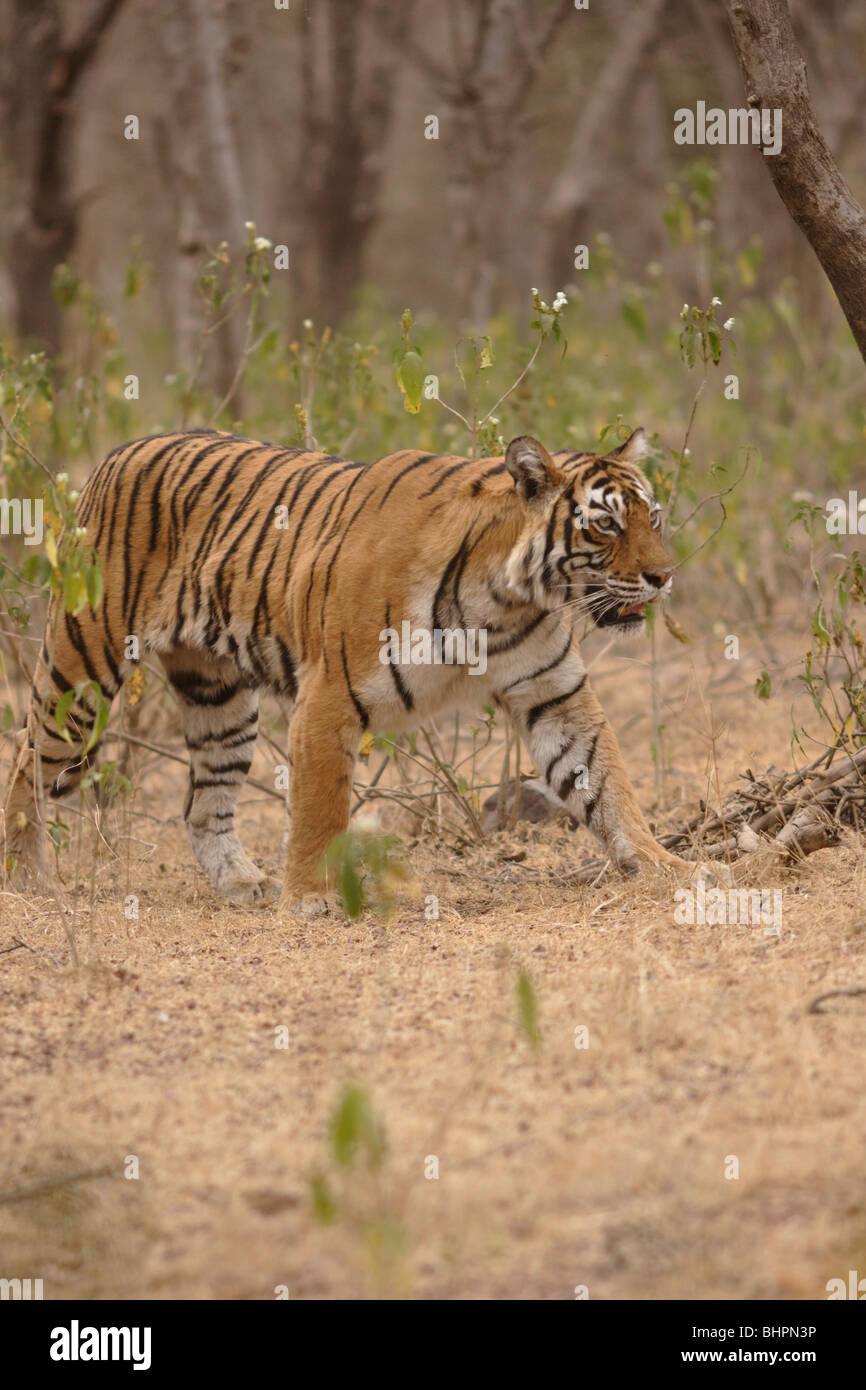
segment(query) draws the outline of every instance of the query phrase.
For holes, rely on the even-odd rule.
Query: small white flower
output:
[[[729,317],[724,323],[723,328],[728,331],[732,330],[735,324],[735,317]]]
[[[56,478],[57,485],[63,487],[68,481],[68,474],[64,472],[58,474]]]
[[[254,250],[261,252],[270,249],[272,246],[272,242],[267,238],[259,236],[255,240],[253,244]]]
[[[75,530],[75,536],[80,539],[85,538],[87,533],[85,527],[77,527]]]
[[[73,503],[78,500],[79,494],[78,490],[71,490],[68,495],[69,501]]]
[[[531,289],[531,293],[533,297],[537,297],[539,293],[538,289],[534,287]]]
[[[558,312],[568,304],[568,300],[563,291],[558,291],[553,302],[553,308],[555,312]]]
[[[691,456],[691,452],[690,448],[686,447],[683,452],[683,458],[687,458]]]
[[[722,301],[718,297],[714,296],[711,301],[712,306],[716,306],[717,307],[721,306]]]
[[[689,311],[689,305],[685,302],[681,311],[681,318],[687,315]]]
[[[303,322],[303,327],[306,329],[312,329],[313,325],[312,319],[305,319]]]
[[[251,221],[248,221],[244,223],[245,229],[249,233],[253,233],[255,230],[255,223]]]

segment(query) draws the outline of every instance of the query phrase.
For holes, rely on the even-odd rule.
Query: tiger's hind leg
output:
[[[45,815],[45,797],[64,798],[77,790],[85,770],[95,755],[95,746],[86,751],[95,723],[97,698],[92,686],[74,699],[61,723],[68,738],[63,738],[54,714],[60,698],[83,683],[95,683],[109,703],[120,688],[122,659],[114,651],[101,615],[86,610],[78,617],[50,606],[46,634],[34,675],[26,724],[17,736],[16,753],[4,801],[2,818],[2,867],[12,886],[46,882],[45,851],[49,833]]]
[[[190,781],[184,805],[184,818],[195,857],[219,893],[238,903],[253,903],[268,896],[270,880],[246,854],[236,835],[234,820],[238,798],[252,761],[257,734],[258,698],[231,659],[218,659],[191,648],[182,648],[161,658],[180,706],[185,741],[190,755]]]

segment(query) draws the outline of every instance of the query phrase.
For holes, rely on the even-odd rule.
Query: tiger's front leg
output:
[[[361,731],[357,711],[336,694],[323,678],[315,678],[303,687],[290,725],[290,819],[284,885],[279,905],[281,913],[307,909],[320,903],[326,891],[334,887],[325,880],[321,858],[332,839],[348,827],[353,770]]]
[[[517,726],[547,784],[575,818],[595,834],[617,866],[633,872],[641,862],[684,867],[684,862],[661,847],[655,840],[640,809],[614,733],[587,681],[586,670],[575,646],[544,682],[536,678],[514,685],[499,698]]]

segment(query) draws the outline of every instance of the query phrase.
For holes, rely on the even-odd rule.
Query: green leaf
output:
[[[624,321],[633,332],[639,341],[645,341],[647,334],[647,317],[645,305],[641,297],[635,294],[625,299],[622,305],[622,313]]]
[[[350,919],[355,919],[361,916],[364,906],[363,888],[352,847],[348,845],[342,859],[340,877],[340,892],[344,908]]]
[[[525,969],[520,971],[517,986],[518,1007],[520,1023],[534,1050],[540,1045],[540,1031],[537,1000],[533,984]]]
[[[479,370],[484,370],[492,366],[494,360],[492,348],[492,341],[490,337],[486,335],[478,340],[487,345],[481,351],[479,358]]]
[[[367,1094],[361,1086],[351,1085],[345,1089],[333,1115],[331,1125],[331,1139],[334,1158],[341,1167],[352,1166],[362,1146],[366,1151],[369,1166],[374,1169],[379,1167],[385,1152],[384,1133],[372,1110]]]
[[[413,349],[405,353],[397,369],[397,380],[404,397],[404,408],[407,412],[415,414],[419,413],[424,381],[424,368],[420,354]]]
[[[110,709],[109,703],[104,697],[96,684],[91,681],[91,686],[96,692],[96,714],[92,728],[83,748],[85,754],[95,747],[108,720]]]
[[[771,694],[771,678],[768,672],[764,668],[755,683],[755,691],[759,699],[768,700]]]
[[[316,1173],[311,1180],[311,1196],[314,1219],[321,1224],[333,1224],[337,1219],[339,1212],[338,1204],[329,1187],[326,1176]]]
[[[141,286],[141,266],[137,261],[133,261],[127,266],[126,275],[123,293],[126,299],[134,298],[138,293]]]
[[[65,727],[71,708],[77,698],[75,687],[65,692],[56,703],[54,713],[55,724],[59,731],[68,739],[69,737]]]
[[[738,252],[736,258],[736,264],[742,285],[746,289],[753,289],[757,281],[757,271],[762,262],[764,254],[763,247],[759,237],[753,236],[747,246]]]
[[[84,578],[80,573],[67,569],[63,583],[64,606],[68,613],[77,614],[86,601],[86,591]]]
[[[714,197],[714,187],[717,177],[716,167],[707,160],[697,159],[688,167],[688,176],[700,207],[703,211],[708,211],[712,205]]]

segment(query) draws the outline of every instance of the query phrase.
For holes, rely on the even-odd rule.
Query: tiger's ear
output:
[[[505,465],[514,480],[517,491],[528,503],[536,500],[563,483],[564,477],[545,448],[534,437],[523,436],[513,439],[508,445],[505,456]]]
[[[618,458],[630,463],[639,464],[649,452],[649,446],[643,428],[637,428],[623,444],[611,453],[609,457]]]

